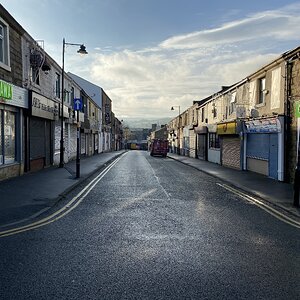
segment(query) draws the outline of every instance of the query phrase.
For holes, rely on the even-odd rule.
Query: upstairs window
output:
[[[74,87],[71,87],[70,100],[70,104],[72,105],[74,101],[75,97],[75,92]]]
[[[201,122],[204,122],[205,120],[205,109],[203,106],[201,109]]]
[[[0,67],[10,71],[10,67],[9,50],[9,28],[7,24],[0,18]]]
[[[212,112],[213,118],[216,118],[217,116],[217,109],[215,103],[213,103],[212,106]]]
[[[265,98],[266,92],[265,94],[266,88],[266,78],[264,77],[262,78],[260,78],[258,84],[259,82],[259,91],[258,100],[258,104],[262,104],[265,103]]]
[[[55,84],[55,96],[58,98],[60,98],[60,74],[58,73],[56,73]]]
[[[229,115],[230,115],[236,111],[236,92],[234,92],[231,94],[230,101],[228,108],[229,106]]]

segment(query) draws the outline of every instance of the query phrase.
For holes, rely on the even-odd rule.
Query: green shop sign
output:
[[[0,81],[0,98],[9,99],[7,100],[12,100],[13,94],[13,89],[12,85],[9,84],[2,81]]]

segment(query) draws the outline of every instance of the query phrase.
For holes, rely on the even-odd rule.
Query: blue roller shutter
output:
[[[271,133],[256,133],[254,134],[247,134],[247,158],[249,158],[267,161],[268,163],[268,170],[269,174],[268,174],[271,178],[278,179],[278,175],[277,171],[278,167],[278,133],[269,134]]]
[[[247,137],[247,157],[258,159],[267,160],[269,160],[269,143],[270,145],[269,138],[269,134],[248,134]]]

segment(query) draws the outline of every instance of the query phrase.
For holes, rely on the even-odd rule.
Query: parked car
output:
[[[166,140],[158,139],[154,139],[151,141],[150,148],[150,154],[151,156],[158,155],[165,157],[167,156],[168,148],[168,141]]]

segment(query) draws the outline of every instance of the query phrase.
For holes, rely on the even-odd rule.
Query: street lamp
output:
[[[179,126],[178,131],[177,135],[178,133],[177,139],[178,137],[178,144],[179,146],[177,150],[177,154],[180,154],[180,107],[179,105],[177,106],[173,106],[172,105],[171,110],[175,110],[174,107],[177,107],[178,109],[179,114],[178,117],[179,121],[178,122],[178,128]]]
[[[60,149],[60,162],[59,167],[62,168],[64,167],[64,131],[63,126],[64,114],[63,110],[64,102],[64,61],[65,48],[65,45],[69,45],[80,46],[79,51],[78,49],[77,53],[82,54],[88,54],[87,50],[86,52],[86,47],[82,44],[73,43],[69,43],[65,42],[65,38],[63,38],[62,60],[62,90],[61,109],[61,130]]]

